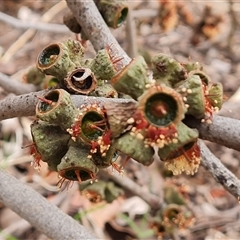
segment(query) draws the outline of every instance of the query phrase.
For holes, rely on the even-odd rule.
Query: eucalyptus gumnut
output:
[[[202,82],[205,86],[207,86],[211,83],[211,79],[210,78],[204,71],[200,70],[193,70],[189,72],[189,77],[195,75],[199,76]]]
[[[78,114],[76,118],[76,122],[67,130],[73,137],[77,137],[78,139],[86,144],[90,145],[92,141],[98,141],[100,136],[101,138],[108,130],[107,120],[106,117],[104,109],[100,105],[96,103],[97,104],[82,105],[79,109],[79,110]]]
[[[97,81],[93,72],[88,68],[87,68],[80,67],[76,68],[67,74],[67,75],[64,79],[63,84],[64,82],[64,87],[70,92],[77,94],[87,95],[95,90],[97,82]]]
[[[86,181],[79,184],[79,189],[82,195],[86,196],[90,201],[96,203],[100,202],[105,199],[105,190],[107,183],[107,182],[100,180],[99,179],[96,183],[95,181],[93,185],[91,182],[92,181]]]
[[[31,67],[30,67],[26,74],[23,77],[24,82],[36,85],[40,85],[44,80],[46,76],[45,75],[45,74],[40,71],[37,67],[33,66]]]
[[[124,191],[115,184],[112,182],[107,182],[105,190],[105,199],[107,203],[111,203],[112,202],[119,197],[119,196],[124,194]]]
[[[109,27],[114,28],[114,29],[119,27],[123,24],[126,19],[128,12],[128,8],[127,1],[111,0],[94,0],[100,12],[106,23]]]
[[[180,206],[176,204],[169,204],[162,210],[163,220],[164,223],[167,228],[166,230],[170,233],[173,232],[174,227],[183,228],[183,229],[186,228],[191,227],[194,222],[195,222],[195,218],[194,218],[192,213],[182,206]]]
[[[186,62],[188,63],[184,63],[182,64],[188,73],[195,70],[202,71],[203,67],[202,66],[199,62]]]
[[[207,96],[206,96],[210,103],[213,107],[218,109],[219,110],[221,109],[223,102],[223,87],[221,83],[211,83],[207,88],[208,93]]]
[[[116,150],[112,147],[111,142],[111,132],[108,127],[108,123],[106,118],[104,109],[100,105],[96,104],[92,104],[88,105],[82,105],[80,109],[79,108],[79,113],[74,124],[67,130],[72,137],[73,140],[79,143],[90,147],[89,156],[98,168],[105,168],[110,166],[113,162],[113,157]]]
[[[36,117],[40,119],[49,123],[58,125],[62,128],[61,129],[66,131],[75,122],[79,112],[78,111],[73,104],[69,93],[62,89],[56,89],[49,92],[43,97],[39,97],[39,101],[36,106]]]
[[[60,85],[59,84],[58,80],[54,77],[52,76],[46,76],[43,80],[40,86],[41,89],[56,88],[56,86]]]
[[[204,87],[201,78],[197,75],[190,75],[186,80],[182,82],[177,85],[176,86],[175,90],[182,95],[184,101],[187,108],[187,114],[191,115],[197,118],[203,118],[205,115],[205,102]]]
[[[138,56],[138,57],[134,59],[111,79],[111,83],[112,85],[118,92],[123,93],[129,95],[134,99],[137,100],[144,92],[147,88],[147,87],[150,83],[149,78],[149,70],[147,65],[143,57],[142,56]]]
[[[79,42],[74,40],[69,40],[62,42],[52,43],[50,44],[42,50],[38,56],[36,65],[38,69],[47,75],[51,75],[57,78],[60,83],[61,81],[61,84],[63,80],[66,76],[68,72],[72,71],[75,67],[80,65],[80,61],[83,56],[83,48]]]
[[[106,168],[110,166],[111,166],[115,167],[116,165],[116,170],[120,172],[120,168],[119,170],[118,167],[114,162],[116,161],[118,155],[117,155],[115,147],[113,145],[106,147],[109,148],[103,151],[105,152],[101,153],[101,147],[100,145],[98,150],[97,148],[95,152],[94,149],[91,149],[91,157],[96,166],[100,169]]]
[[[164,193],[164,200],[166,204],[173,204],[182,205],[186,205],[186,200],[182,193],[181,193],[175,185],[171,186],[172,185],[164,187],[163,191]]]
[[[127,132],[120,136],[120,137],[113,140],[114,147],[119,151],[123,153],[132,158],[138,162],[146,166],[147,166],[151,165],[153,161],[154,149],[150,146],[145,144],[143,135],[140,133],[136,134],[136,135],[131,132]]]
[[[104,200],[108,203],[110,203],[112,202],[118,197],[124,193],[122,189],[117,186],[112,182],[107,182],[99,180],[96,182],[93,183],[95,184],[92,184],[88,182],[80,184],[79,188],[82,194],[86,196],[90,201],[97,203],[103,200]]]
[[[176,127],[178,136],[177,141],[170,143],[166,145],[162,148],[158,150],[158,154],[161,160],[165,162],[167,169],[172,171],[174,175],[180,174],[185,171],[188,174],[194,174],[198,169],[201,160],[199,147],[197,145],[198,134],[197,130],[192,129],[185,125],[184,123],[180,122]]]
[[[182,212],[182,210],[180,206],[176,204],[170,204],[168,205],[162,210],[163,218],[164,221],[168,221],[169,223],[170,224],[175,225],[176,221],[174,220],[177,220],[179,216]]]
[[[167,86],[172,87],[177,83],[187,78],[187,73],[183,65],[174,59],[166,55],[162,54],[158,54],[152,58],[152,65],[153,77],[156,81],[159,84],[163,84]]]
[[[67,12],[63,17],[63,22],[70,30],[71,31],[77,34],[81,32],[82,29],[80,25],[79,24],[71,11]]]
[[[92,96],[100,97],[111,98],[116,98],[118,97],[118,93],[117,92],[113,87],[111,84],[110,84],[105,80],[98,80],[97,83],[97,85],[94,91],[89,94]]]
[[[63,179],[67,179],[71,181],[77,181],[80,183],[83,181],[90,180],[94,180],[98,171],[97,167],[89,156],[90,152],[90,147],[85,145],[82,145],[76,142],[70,141],[68,146],[69,146],[67,153],[63,156],[60,163],[58,164],[57,169],[59,174]]]
[[[162,218],[160,214],[160,213],[159,209],[153,218],[152,216],[149,220],[149,227],[154,231],[157,236],[161,239],[166,233],[167,232],[166,227],[163,222]]]
[[[70,135],[63,131],[59,126],[47,123],[48,122],[40,121],[35,120],[31,125],[31,132],[33,140],[34,143],[38,152],[41,156],[41,160],[48,163],[49,168],[52,170],[57,171],[57,166],[60,162],[62,158],[66,153],[68,149],[68,142],[70,139]]]
[[[117,59],[112,58],[112,56],[110,52],[109,53],[110,49],[109,47],[109,51],[106,49],[102,49],[98,51],[95,57],[91,62],[89,66],[89,68],[93,71],[95,75],[98,80],[110,80],[117,72],[117,70],[115,68],[114,61]]]
[[[180,154],[181,155],[183,154],[182,150],[185,146],[186,149],[185,150],[193,143],[195,143],[198,137],[198,131],[190,128],[186,125],[184,123],[180,122],[176,127],[177,129],[178,137],[176,142],[175,143],[171,143],[165,146],[158,151],[159,156],[162,161],[165,161],[174,157],[175,157]]]
[[[181,95],[171,88],[163,85],[153,85],[142,94],[138,101],[139,102],[138,109],[143,115],[146,121],[151,125],[158,127],[165,127],[174,124],[178,124],[185,116],[186,109],[183,101]]]
[[[197,76],[201,79],[204,98],[204,111],[205,119],[203,119],[203,123],[206,119],[208,123],[211,123],[210,117],[211,118],[214,111],[218,111],[222,107],[223,101],[223,88],[221,83],[212,83],[210,78],[205,72],[198,70],[194,70],[189,73],[189,79],[193,76]]]
[[[185,113],[186,111],[181,95],[179,94],[171,88],[164,85],[158,85],[153,85],[139,97],[139,103],[137,109],[133,115],[134,116],[127,121],[132,123],[133,126],[131,130],[132,134],[143,136],[145,144],[154,147],[162,148],[166,144],[176,141],[177,135],[177,131],[175,126],[185,117]]]
[[[62,42],[66,47],[67,47],[70,60],[74,63],[77,67],[81,65],[80,64],[84,56],[84,48],[80,42],[81,41],[70,39],[68,39]]]

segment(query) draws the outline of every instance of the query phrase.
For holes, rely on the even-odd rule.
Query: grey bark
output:
[[[36,91],[37,89],[37,87],[36,86],[32,84],[28,84],[22,83],[21,82],[11,78],[8,76],[0,72],[0,87],[1,87],[5,90],[10,93],[13,93],[17,95],[24,94],[32,91]]]
[[[95,237],[76,221],[72,218],[63,212],[58,208],[54,205],[50,203],[36,191],[22,183],[18,180],[12,176],[5,172],[0,169],[0,202],[6,206],[10,208],[30,223],[30,224],[49,237],[49,238],[58,240],[62,239],[66,240],[81,239],[98,239]]]
[[[240,201],[240,180],[230,171],[224,166],[216,156],[211,153],[211,152],[202,141],[199,141],[198,143],[200,147],[201,151],[202,161],[202,165],[207,171],[211,173],[215,180],[220,183],[223,187]]]
[[[199,120],[193,119],[186,121],[187,125],[198,130],[201,138],[227,147],[230,148],[240,151],[240,120],[235,119],[216,115],[212,117],[212,122],[211,124],[205,123],[201,123],[201,121]]]
[[[93,0],[84,1],[80,0],[66,0],[67,4],[69,8],[72,12],[77,21],[83,29],[84,34],[88,37],[94,48],[97,51],[111,45],[115,50],[119,56],[123,57],[122,64],[127,65],[131,60],[124,50],[120,46],[119,44],[113,36],[98,10]]]

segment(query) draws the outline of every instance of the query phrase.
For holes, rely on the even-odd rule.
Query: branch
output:
[[[7,23],[18,29],[25,29],[23,30],[32,29],[37,30],[54,33],[69,33],[69,30],[65,25],[61,24],[43,23],[39,22],[38,21],[36,25],[36,22],[22,21],[18,19],[8,15],[2,12],[0,12],[0,21]]]
[[[240,121],[238,120],[226,117],[215,115],[212,119],[212,124],[203,123],[202,124],[200,120],[194,119],[187,119],[186,124],[192,128],[194,128],[198,129],[200,136],[202,139],[217,143],[227,147],[230,148],[240,151]]]
[[[198,143],[200,147],[201,151],[202,160],[202,164],[207,171],[211,173],[211,174],[217,182],[218,182],[229,192],[239,200],[240,200],[240,180],[230,171],[224,166],[216,156],[211,153],[211,152],[202,141],[199,141]]]
[[[77,21],[81,26],[86,36],[88,37],[94,48],[97,51],[111,45],[116,53],[123,58],[122,63],[126,66],[131,60],[129,57],[121,47],[117,41],[114,37],[103,19],[96,6],[93,0],[84,1],[82,0],[66,0],[67,4],[69,8],[72,12]]]
[[[129,4],[128,8],[129,8],[127,17],[126,22],[126,35],[128,46],[127,51],[130,56],[131,57],[133,58],[137,56],[138,54],[137,39],[135,19],[133,17],[133,11],[131,3],[129,1],[128,6]]]
[[[61,211],[61,210],[54,205],[50,203],[38,193],[31,188],[25,185],[18,180],[13,177],[0,169],[0,202],[10,208],[22,217],[28,221],[35,227],[40,231],[52,239],[63,239],[63,235],[65,239],[97,239],[92,235],[82,226],[69,216]]]
[[[10,93],[15,93],[13,94],[19,95],[35,91],[37,90],[37,88],[36,86],[32,84],[28,84],[22,83],[21,82],[11,78],[8,76],[0,72],[0,87],[1,87],[5,90]]]
[[[193,119],[189,119],[186,122],[187,125],[193,128],[197,128],[200,134],[200,138],[217,143],[230,148],[240,151],[240,121],[235,119],[219,116],[215,115],[217,116],[213,116],[212,124],[201,123],[200,120]],[[35,96],[42,96],[46,94],[48,90],[44,90],[37,92],[32,92],[24,95],[18,96],[8,97],[0,101],[0,121],[5,119],[17,117],[30,116],[35,116],[35,110],[38,100]],[[129,99],[100,98],[77,95],[72,95],[71,98],[76,107],[80,107],[82,104],[99,103],[107,109],[107,115],[117,115],[132,115],[136,108],[133,106],[137,103],[133,100]],[[129,104],[132,108],[128,108]],[[114,111],[114,109],[118,109],[118,111]],[[126,114],[123,112],[127,112]]]
[[[7,97],[0,101],[0,121],[5,119],[17,117],[30,116],[34,116],[36,112],[35,111],[36,105],[39,100],[38,100],[37,96],[42,96],[46,94],[49,90],[44,90],[37,92],[32,92],[19,96],[15,96]],[[107,109],[113,109],[114,114],[118,114],[114,109],[118,109],[119,114],[123,114],[124,111],[131,111],[127,106],[132,105],[132,114],[135,109],[134,107],[136,103],[134,100],[128,99],[121,99],[107,98],[97,97],[99,98],[79,95],[72,95],[71,98],[76,107],[79,107],[84,104],[99,103]],[[131,113],[127,113],[126,115],[131,115]],[[111,112],[108,113],[111,114]]]
[[[212,124],[203,123],[199,120],[193,119],[189,119],[186,122],[187,125],[193,128],[197,128],[200,134],[200,138],[211,141],[236,150],[240,151],[240,121],[235,119],[219,116],[215,115],[217,116],[213,116]],[[0,120],[3,120],[9,118],[27,116],[31,116],[35,115],[35,108],[38,101],[37,96],[42,96],[47,93],[48,90],[45,90],[37,92],[32,92],[24,95],[18,96],[8,97],[0,101]],[[71,97],[76,107],[80,107],[82,104],[99,103],[109,109],[107,114],[111,114],[111,110],[108,106],[110,105],[115,106],[111,109],[121,109],[121,114],[126,111],[132,111],[133,114],[135,110],[134,106],[131,110],[128,107],[126,110],[126,104],[135,104],[135,101],[130,99],[99,98],[83,96],[79,95],[72,95]],[[128,114],[132,115],[128,112],[127,116]],[[116,111],[113,113],[116,114]]]

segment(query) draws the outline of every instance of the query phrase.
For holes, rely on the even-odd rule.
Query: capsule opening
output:
[[[145,107],[145,113],[146,117],[150,123],[156,126],[166,126],[170,124],[176,119],[178,112],[178,106],[176,100],[171,96],[167,94],[163,93],[156,93],[149,98],[147,99]]]
[[[56,62],[60,53],[60,48],[58,44],[51,44],[51,45],[46,47],[40,54],[38,58],[38,62],[39,66],[43,67],[51,65]]]
[[[71,79],[72,83],[75,87],[80,89],[83,90],[87,90],[91,87],[93,83],[93,79],[91,75],[84,79],[81,79],[85,72],[86,71],[82,71],[84,70],[76,72],[72,75]],[[80,80],[78,80],[79,78]]]
[[[87,171],[83,169],[79,168],[72,168],[62,171],[62,174],[59,174],[63,177],[67,179],[72,181],[76,181],[80,182],[85,181],[91,179],[92,179],[91,174]]]
[[[118,28],[121,24],[122,26],[122,24],[126,19],[128,12],[128,8],[126,7],[124,7],[121,11],[118,18],[117,22],[117,26]]]

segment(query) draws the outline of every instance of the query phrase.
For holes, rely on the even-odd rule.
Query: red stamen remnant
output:
[[[182,149],[183,154],[188,161],[192,163],[191,164],[195,165],[199,165],[199,159],[201,158],[201,154],[199,146],[198,147],[197,143],[194,143],[194,144],[190,149],[186,150]]]
[[[118,174],[123,174],[124,172],[123,167],[118,165],[119,164],[114,163],[111,163],[112,168],[116,170],[118,172],[120,173]]]
[[[83,182],[82,181],[81,177],[80,176],[78,168],[76,171],[75,169],[75,173],[77,177],[79,183]]]
[[[49,105],[52,105],[53,101],[50,100],[40,96],[36,96],[39,100]]]
[[[102,201],[102,198],[100,194],[95,191],[87,189],[84,189],[81,193],[82,195],[86,197],[89,201],[94,203],[98,203]]]
[[[98,150],[99,146],[98,142],[94,141],[91,141],[91,153],[94,153]]]
[[[107,131],[106,132],[106,133],[101,136],[98,137],[97,141],[91,141],[91,148],[90,153],[93,154],[98,152],[99,151],[103,157],[107,155],[106,154],[109,148],[110,148],[111,142],[111,131],[109,130]]]
[[[59,181],[57,183],[58,188],[61,189],[62,192],[64,189],[67,189],[67,191],[71,188],[72,188],[74,181],[66,179],[67,178],[61,177]],[[65,182],[66,180],[66,184],[62,189],[62,187]]]
[[[205,100],[205,115],[206,115],[204,119],[202,119],[202,122],[212,123],[212,121],[213,113],[218,111],[219,109],[218,107],[214,107],[211,102],[209,98],[209,97],[213,96],[209,94],[207,87],[207,86],[204,82],[202,83],[203,87],[204,94]]]
[[[91,172],[89,173],[93,183],[95,181],[97,180],[96,175],[93,174],[93,172]]]
[[[105,131],[101,128],[97,126],[99,125],[95,124],[95,121],[94,124],[90,124],[90,128],[93,129],[100,131],[100,132],[104,132]]]
[[[103,144],[106,145],[110,145],[111,143],[111,132],[109,129],[102,137]]]
[[[155,146],[162,148],[163,146],[172,142],[177,142],[177,136],[178,138],[177,132],[177,128],[176,130],[175,124],[165,127],[157,127],[150,124],[147,121],[144,117],[142,112],[138,111],[133,115],[135,125],[133,127],[131,131],[133,135],[135,135],[138,137],[144,138],[145,140],[146,145]],[[137,133],[143,133],[144,135],[145,136],[141,136]]]
[[[166,140],[171,140],[174,135],[174,138],[176,133],[177,135],[177,130],[175,126],[176,125],[171,125],[171,126],[163,128],[158,128],[153,126],[149,126],[146,132],[146,139],[148,139],[150,141],[156,142],[158,141],[159,137]]]
[[[67,189],[67,192],[73,185],[74,181],[66,179],[67,178],[61,177],[60,178],[60,179],[57,183],[58,188],[61,189],[62,192],[64,189]],[[66,180],[66,185],[62,188],[63,185]]]
[[[158,102],[154,103],[151,109],[152,114],[157,117],[162,118],[168,113],[168,108],[166,104],[162,102]]]
[[[122,168],[128,163],[131,158],[132,157],[127,156],[121,164],[120,167],[120,169],[124,169]]]
[[[114,65],[124,59],[124,57],[119,57],[115,59],[112,59],[112,62]]]
[[[80,127],[79,122],[76,122],[72,127],[73,132],[72,135],[73,137],[77,137],[80,133]]]
[[[214,111],[209,99],[208,98],[208,93],[206,84],[202,83],[203,87],[204,94],[205,98],[205,112],[208,116],[209,114],[209,118],[212,118],[213,112]]]
[[[81,132],[81,126],[80,128],[81,122],[79,119],[79,118],[74,122],[76,123],[72,124],[71,128],[68,128],[67,131],[72,137],[73,140],[76,141],[76,137],[78,137]]]
[[[103,119],[99,121],[95,121],[94,124],[97,126],[106,126],[106,119]]]
[[[119,56],[119,52],[117,50],[113,50],[113,48],[114,44],[109,44],[111,45],[107,45],[106,49],[110,59],[112,63],[114,68],[116,71],[120,71],[124,66],[122,62],[120,61],[124,59],[124,57]]]
[[[165,161],[165,165],[167,169],[173,172],[173,175],[178,175],[182,173],[182,172],[186,172],[187,175],[192,175],[197,172],[198,169],[200,164],[201,158],[200,149],[196,142],[195,142],[191,148],[186,150],[182,148],[183,149],[178,150],[178,156],[171,159]]]
[[[32,155],[34,159],[32,163],[32,164],[35,169],[39,169],[41,167],[40,162],[42,159],[41,155],[37,150],[36,145],[34,142],[31,146],[30,144],[30,154]]]
[[[133,117],[135,120],[135,124],[136,122],[135,126],[137,130],[146,129],[149,125],[149,124],[143,116],[141,112],[137,111],[134,115]]]

